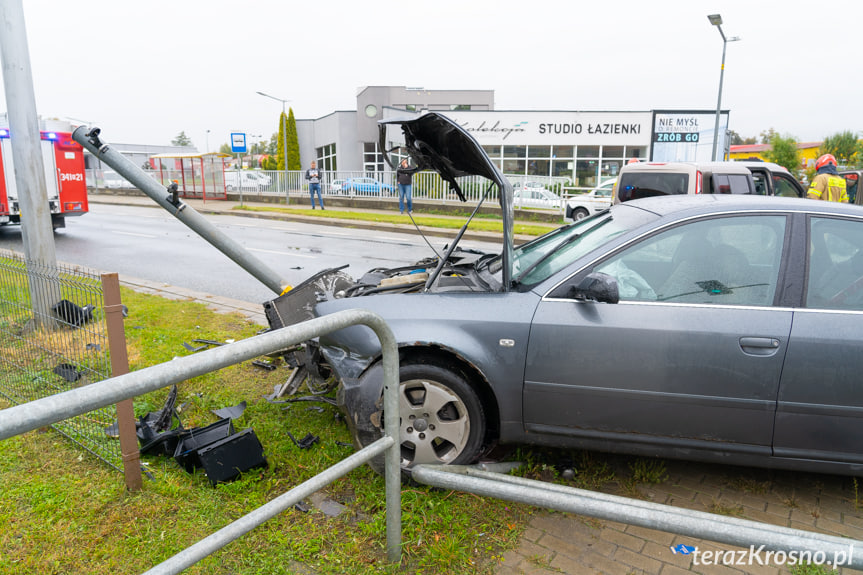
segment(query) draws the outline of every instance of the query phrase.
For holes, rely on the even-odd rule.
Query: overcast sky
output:
[[[842,130],[863,131],[859,66],[863,4],[860,0],[782,1],[728,0],[622,1],[584,2],[573,0],[406,0],[228,1],[219,0],[23,0],[37,108],[40,116],[82,119],[101,127],[105,142],[167,144],[182,130],[202,152],[228,142],[232,130],[267,138],[277,130],[281,104],[255,94],[259,90],[289,100],[297,119],[318,118],[336,110],[355,110],[357,88],[372,85],[396,85],[432,89],[494,89],[496,110],[644,111],[654,109],[716,109],[723,40],[706,15],[720,12],[725,34],[742,40],[728,43],[722,107],[730,110],[730,128],[747,138],[771,127],[800,141],[817,141]],[[0,111],[6,111],[5,91],[0,97]]]

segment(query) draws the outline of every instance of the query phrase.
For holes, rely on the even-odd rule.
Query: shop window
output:
[[[526,164],[526,160],[521,160],[505,159],[503,162],[503,172],[507,174],[525,174]]]
[[[551,164],[552,171],[550,175],[557,177],[573,178],[573,160],[554,160]]]
[[[573,158],[573,146],[556,146],[558,145],[552,147],[552,158],[561,158],[559,159]]]
[[[577,150],[577,154],[579,158],[600,158],[600,146],[578,146]]]
[[[617,177],[621,168],[623,164],[623,160],[609,160],[603,159],[601,166],[601,176],[603,180],[607,178]]]
[[[624,157],[627,158],[637,158],[642,159],[647,157],[646,147],[639,147],[627,146]]]
[[[488,156],[492,159],[499,158],[501,154],[501,145],[484,145],[483,148]]]
[[[602,154],[603,158],[624,158],[624,146],[603,146],[602,150]]]
[[[503,158],[525,158],[527,154],[527,146],[503,146]]]
[[[598,184],[598,174],[599,162],[596,160],[578,160],[576,163],[576,176],[575,187],[596,187]]]
[[[551,146],[528,146],[528,157],[533,158],[547,158],[551,157]]]
[[[549,176],[550,162],[549,160],[530,159],[527,164],[527,171],[528,175],[543,176]]]
[[[471,105],[468,105],[463,104],[459,105],[450,105],[450,110],[455,111],[467,111],[471,110]]]

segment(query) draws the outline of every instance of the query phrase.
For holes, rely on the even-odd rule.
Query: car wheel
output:
[[[587,217],[590,213],[584,208],[578,208],[573,211],[572,219],[576,221],[581,220]]]
[[[485,412],[479,398],[465,378],[449,369],[431,364],[402,364],[400,368],[399,407],[399,426],[401,446],[401,467],[408,477],[410,468],[418,464],[469,464],[481,455],[486,431]],[[354,438],[363,446],[370,444],[383,433],[379,428],[375,433],[361,432]],[[384,416],[381,410],[373,413],[351,415],[359,419],[376,421],[383,427]],[[381,475],[384,471],[384,456],[379,456],[370,461],[370,466]],[[376,408],[380,410],[381,401]]]
[[[485,417],[479,398],[468,383],[459,375],[439,366],[424,364],[404,365],[400,372],[399,405],[402,467],[409,468],[418,464],[463,464],[472,462],[480,453],[485,433]]]
[[[234,186],[230,184],[226,185],[226,191],[232,192],[233,190],[234,192]]]

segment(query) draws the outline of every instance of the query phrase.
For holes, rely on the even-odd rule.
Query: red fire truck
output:
[[[65,227],[65,217],[70,216],[78,216],[88,212],[88,206],[84,159],[82,146],[73,140],[69,131],[40,131],[42,155],[53,229]],[[20,223],[19,197],[14,174],[11,140],[14,136],[8,128],[0,127],[0,225],[11,223]]]

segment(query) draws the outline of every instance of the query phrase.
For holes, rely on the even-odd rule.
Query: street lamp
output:
[[[721,102],[723,82],[724,72],[724,66],[727,43],[740,40],[739,37],[726,38],[721,26],[722,22],[722,18],[720,14],[713,14],[708,16],[709,21],[712,25],[716,26],[722,38],[723,42],[722,62],[720,76],[717,106],[716,111],[714,135],[712,153],[712,160],[716,162],[717,158],[718,135],[719,131]]]
[[[209,144],[208,142],[209,134],[211,131],[212,130],[208,129],[207,128],[205,138],[206,146],[205,153],[209,153]]]
[[[285,114],[285,104],[291,100],[289,100],[278,98],[259,91],[256,91],[257,94],[274,100],[282,102],[283,110],[282,118],[283,144],[285,179],[285,184],[287,187],[287,173],[288,169],[287,146],[287,118]]]

